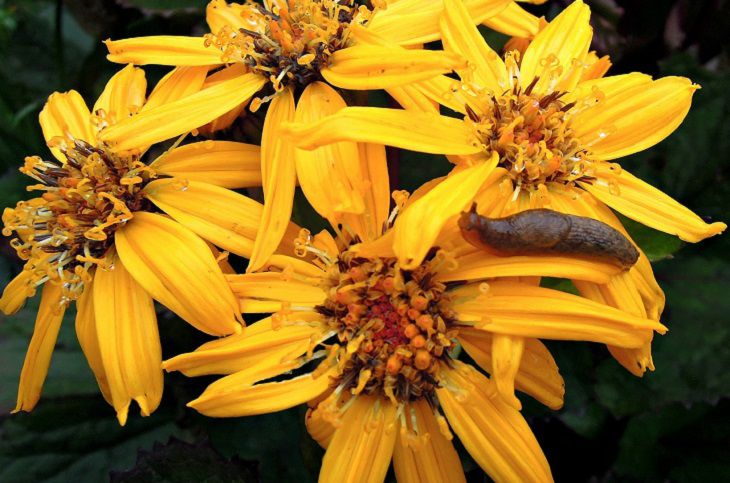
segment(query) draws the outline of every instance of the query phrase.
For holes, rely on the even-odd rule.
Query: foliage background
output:
[[[730,481],[730,325],[726,322],[730,313],[730,236],[724,235],[690,247],[671,237],[631,224],[632,232],[655,261],[656,274],[669,299],[663,320],[671,332],[654,340],[656,372],[639,379],[620,368],[598,344],[550,343],[566,381],[566,402],[561,412],[550,412],[524,397],[524,411],[546,453],[557,481]],[[162,406],[151,418],[140,418],[135,407],[125,428],[118,427],[112,409],[102,400],[76,340],[70,315],[63,325],[42,400],[33,413],[10,415],[15,399],[18,377],[33,325],[35,307],[32,302],[16,316],[0,319],[0,481],[104,481],[110,477],[114,481],[315,481],[322,451],[304,432],[302,408],[271,415],[232,420],[205,419],[184,406],[211,381],[204,378],[189,380],[177,374],[168,374]],[[653,149],[621,161],[625,167],[700,213],[717,220],[730,221],[730,60],[730,2],[723,0],[591,0],[596,50],[612,55],[614,74],[638,70],[654,75],[685,75],[702,85],[687,120],[671,137]],[[76,88],[91,104],[116,68],[105,61],[101,39],[154,34],[202,34],[204,0],[0,0],[0,206],[12,206],[25,195],[26,180],[17,170],[25,155],[47,155],[36,117],[50,91]],[[393,150],[389,152],[394,186],[411,190],[427,179],[444,174],[450,166],[442,159]],[[160,307],[159,317],[165,357],[196,348],[205,338]],[[0,247],[0,281],[4,285],[21,267],[4,238]],[[235,138],[256,143],[261,119],[252,116],[241,120],[232,130]],[[551,19],[566,2],[552,0],[532,10]],[[488,480],[462,451],[469,481]],[[307,226],[315,222],[300,196],[295,215]],[[492,46],[500,46],[506,38],[484,30]],[[164,70],[148,69],[150,81],[160,77]],[[384,96],[374,94],[370,102],[388,102]]]

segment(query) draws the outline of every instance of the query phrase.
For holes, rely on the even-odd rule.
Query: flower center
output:
[[[326,316],[328,325],[337,332],[340,343],[340,359],[343,370],[334,385],[343,389],[350,389],[354,394],[383,395],[396,402],[406,402],[422,398],[433,399],[438,383],[439,363],[448,359],[448,350],[452,347],[454,315],[449,308],[449,296],[445,294],[446,286],[433,280],[434,264],[438,256],[428,259],[414,271],[402,271],[394,258],[362,258],[346,250],[329,270],[333,285],[324,304],[319,306],[318,311]]]
[[[561,100],[565,93],[557,91],[542,95],[533,94],[533,88],[539,79],[535,79],[524,91],[518,84],[500,96],[484,97],[484,110],[480,113],[467,108],[467,120],[487,152],[497,152],[500,157],[499,166],[507,170],[517,185],[526,188],[535,188],[547,182],[567,183],[592,179],[587,172],[590,165],[585,147],[573,134],[569,120],[569,111],[574,106]]]
[[[133,216],[132,212],[144,209],[146,202],[141,191],[145,183],[155,176],[152,170],[136,158],[120,157],[100,147],[95,147],[82,140],[58,138],[52,143],[67,157],[65,162],[43,160],[36,156],[26,158],[24,167],[19,170],[41,183],[27,188],[44,192],[41,196],[27,201],[20,201],[15,208],[7,208],[3,214],[3,235],[10,236],[13,232],[17,235],[11,242],[21,259],[28,260],[26,270],[32,270],[34,282],[38,285],[50,279],[59,280],[63,283],[64,295],[70,299],[76,298],[83,289],[83,283],[89,279],[88,271],[94,264],[101,264],[108,248],[112,245],[115,231]]]
[[[242,62],[253,71],[268,77],[277,92],[289,84],[303,86],[321,79],[320,69],[327,66],[332,53],[350,45],[350,25],[354,22],[362,22],[369,17],[370,12],[365,6],[357,6],[354,0],[264,0],[263,5],[251,4],[242,13],[244,22],[251,27],[235,29],[226,25],[217,32],[206,35],[206,45],[212,45],[221,50],[223,63]]]

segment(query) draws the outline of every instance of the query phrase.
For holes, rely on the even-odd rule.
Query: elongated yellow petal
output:
[[[369,107],[348,107],[311,125],[293,124],[283,126],[282,133],[303,149],[312,149],[338,141],[351,141],[377,143],[433,154],[475,154],[481,152],[481,147],[472,137],[471,133],[463,121],[431,113],[417,113],[410,111]]]
[[[159,173],[192,181],[199,181],[230,189],[261,186],[261,164],[260,147],[256,145],[227,141],[216,141],[210,140],[185,145],[172,150],[162,155],[152,163],[152,167]]]
[[[319,479],[320,483],[352,482],[379,483],[383,481],[389,467],[397,434],[395,406],[386,400],[380,400],[372,396],[358,396],[342,417],[342,425],[338,427],[328,447],[322,462]]]
[[[308,432],[313,439],[321,446],[326,449],[329,445],[336,429],[330,421],[323,417],[323,411],[309,408],[305,416],[305,424]]]
[[[266,80],[257,74],[247,74],[218,84],[178,100],[144,111],[125,121],[104,130],[99,136],[117,151],[122,152],[156,143],[195,129],[224,114],[250,98],[263,86]]]
[[[444,368],[445,376],[450,383],[446,386],[442,385],[437,391],[437,396],[451,426],[473,458],[496,482],[551,482],[552,478],[549,466],[533,434],[520,413],[501,399],[493,396],[496,389],[492,381],[480,374],[471,367],[455,360],[456,369]]]
[[[520,367],[525,345],[525,338],[523,337],[500,334],[494,334],[492,341],[492,370],[491,375],[499,394],[509,405],[518,410],[522,408],[521,404],[514,394],[515,386],[515,379]]]
[[[93,287],[93,298],[94,314],[99,350],[110,389],[112,401],[118,420],[122,426],[126,423],[129,406],[133,399],[138,402],[142,416],[148,416],[159,406],[163,391],[162,358],[156,317],[152,297],[132,278],[117,255],[112,255],[113,270],[96,269]]]
[[[368,28],[383,37],[392,42],[403,45],[411,45],[424,43],[439,39],[439,20],[444,8],[443,0],[400,0],[394,3],[389,2],[387,9],[379,11],[368,24]],[[510,2],[506,0],[464,0],[464,4],[473,22],[477,24],[501,12]]]
[[[416,83],[407,87],[415,90],[419,92],[428,99],[430,99],[441,105],[461,114],[465,114],[465,107],[471,99],[467,96],[462,95],[460,84],[458,81],[446,76],[439,76],[429,80]],[[427,112],[430,109],[421,109]]]
[[[207,394],[208,390],[199,398],[190,402],[188,406],[209,417],[240,417],[281,411],[304,403],[319,396],[329,388],[331,373],[315,376],[310,373],[280,382],[274,382],[251,385],[242,385],[233,390],[216,392]],[[235,378],[236,374],[220,379]]]
[[[335,51],[330,58],[329,65],[321,70],[321,74],[328,83],[341,88],[355,90],[367,90],[380,89],[412,83],[448,73],[457,68],[463,68],[466,64],[462,57],[449,52],[425,50],[412,50],[395,47],[378,46],[361,44]]]
[[[10,315],[16,313],[25,303],[27,299],[35,294],[36,290],[31,270],[24,270],[8,283],[5,288],[0,299],[0,310],[6,315]]]
[[[203,240],[179,223],[161,215],[137,211],[132,220],[116,232],[115,240],[120,259],[132,276],[151,296],[165,305],[198,329],[212,335],[227,335],[241,330],[237,303],[212,253]]]
[[[84,100],[77,91],[72,90],[64,93],[54,92],[48,99],[39,116],[39,121],[47,144],[55,137],[65,137],[69,134],[73,137],[94,144],[96,140],[96,135],[91,124],[91,114]],[[59,161],[65,161],[65,157],[58,148],[51,148],[51,152]]]
[[[498,55],[488,45],[477,29],[464,4],[461,0],[444,0],[444,11],[440,24],[444,45],[446,49],[459,54],[468,60],[469,66],[469,74],[473,76],[475,82],[482,88],[489,89],[496,94],[500,94],[507,87],[507,76],[505,64]],[[464,72],[460,72],[464,78]]]
[[[149,110],[185,97],[197,92],[203,87],[208,71],[208,66],[185,66],[175,68],[163,77],[157,84],[153,90],[142,108],[142,111]]]
[[[472,285],[457,288],[454,292],[462,301],[453,304],[460,320],[477,322],[479,328],[490,332],[546,339],[591,341],[630,348],[641,347],[651,336],[651,329],[664,334],[667,329],[659,322],[635,315],[573,295],[545,288],[507,282],[491,282],[486,295],[479,297],[480,289]]]
[[[244,5],[236,3],[228,3],[224,0],[211,0],[206,7],[206,20],[211,32],[218,33],[224,27],[230,27],[234,30],[246,26],[243,16],[250,7],[249,5]]]
[[[451,175],[421,198],[409,205],[397,219],[395,225],[394,249],[399,259],[401,266],[405,269],[412,269],[419,265],[426,254],[431,248],[439,233],[447,221],[458,214],[469,205],[481,186],[485,183],[498,161],[498,155],[494,153],[491,160],[462,170]]]
[[[221,64],[221,52],[213,47],[206,47],[204,37],[174,36],[148,36],[113,41],[109,40],[104,41],[109,53],[106,58],[111,62],[122,63],[129,63],[139,65],[153,64],[175,66],[207,66]]]
[[[199,128],[200,134],[208,136],[216,131],[228,128],[243,114],[250,101],[245,101],[234,108],[203,126]],[[203,87],[205,89],[224,81],[228,80],[232,78],[246,74],[247,70],[246,66],[240,63],[236,63],[231,65],[212,74],[206,78]]]
[[[381,232],[388,218],[390,210],[390,188],[388,167],[385,146],[381,144],[369,143],[359,143],[361,169],[364,173],[364,179],[365,189],[364,193],[365,209],[365,215],[362,223],[365,229],[361,235],[362,240],[375,239]]]
[[[261,165],[264,196],[264,208],[247,271],[258,271],[276,250],[282,240],[291,216],[296,179],[294,144],[281,136],[281,123],[293,120],[295,115],[295,106],[292,88],[288,87],[276,95],[269,107],[264,124],[262,136]]]
[[[363,235],[361,219],[365,209],[364,195],[368,187],[367,178],[368,173],[361,170],[360,152],[357,142],[344,141],[326,145],[310,151],[297,149],[295,153],[297,176],[302,189],[314,209],[333,224],[341,223],[344,214],[351,213],[358,215],[354,220],[356,226],[352,227],[359,235]],[[304,125],[311,124],[346,107],[346,103],[336,91],[321,81],[309,85],[303,92],[296,109],[296,121]]]
[[[268,317],[249,326],[241,333],[229,336],[203,345],[191,353],[182,354],[164,362],[162,367],[167,371],[180,371],[189,377],[212,374],[230,374],[250,368],[264,360],[270,360],[274,364],[292,361],[308,351],[314,341],[322,338],[322,329],[318,323],[323,316],[315,313],[295,313],[284,323],[272,323],[272,317]]]
[[[406,414],[411,413],[404,420],[409,424],[415,416],[415,432],[413,427],[402,428],[398,433],[393,456],[393,465],[398,483],[460,483],[466,481],[459,457],[453,445],[450,440],[452,436],[446,437],[437,422],[433,410],[425,400],[417,400],[407,405]]]
[[[180,223],[203,238],[228,251],[247,258],[251,256],[254,240],[261,220],[262,207],[259,203],[233,191],[207,183],[175,178],[153,180],[144,188],[145,196]]]
[[[530,44],[526,51],[520,67],[521,77],[520,81],[523,86],[531,83],[535,77],[540,77],[539,81],[535,87],[535,92],[545,92],[555,76],[554,70],[559,68],[557,80],[572,78],[573,70],[583,68],[583,61],[588,52],[592,38],[592,29],[589,23],[590,17],[590,8],[581,0],[576,0],[538,33]],[[574,83],[570,85],[564,85],[562,90],[571,90],[580,77],[575,75]],[[578,61],[578,65],[574,65],[574,60]]]
[[[28,347],[20,377],[16,407],[12,412],[25,411],[29,412],[33,409],[39,400],[48,370],[58,334],[65,310],[65,306],[61,301],[61,285],[47,282],[44,286],[31,340]]]
[[[596,173],[597,181],[591,184],[585,183],[579,184],[601,201],[630,218],[655,229],[671,234],[676,235],[683,240],[694,243],[723,232],[726,228],[726,224],[721,222],[705,223],[699,216],[664,193],[630,174],[624,170],[617,172],[608,166],[597,166]]]
[[[141,109],[145,102],[147,84],[144,71],[131,65],[127,65],[108,81],[104,90],[97,100],[93,108],[94,113],[99,114],[103,111],[104,119],[111,124],[124,120]]]
[[[562,407],[565,390],[563,378],[560,374],[556,363],[549,351],[539,340],[532,338],[524,338],[524,349],[519,368],[514,380],[516,389],[528,394],[552,409],[556,410]],[[493,345],[494,335],[484,330],[467,328],[459,329],[458,339],[468,353],[483,369],[491,374],[493,370]]]
[[[427,96],[413,85],[392,87],[385,90],[403,109],[418,112],[430,112],[439,113],[439,108],[438,104]]]
[[[77,312],[75,322],[75,330],[79,343],[98,384],[104,398],[111,406],[112,403],[112,395],[106,373],[103,365],[96,325],[94,302],[93,282],[85,284],[84,291],[77,301]]]
[[[639,83],[632,86],[626,86],[618,92],[608,95],[594,106],[579,113],[572,122],[575,127],[575,135],[585,143],[591,143],[591,156],[600,159],[614,159],[647,149],[661,141],[674,131],[681,123],[689,110],[693,94],[699,87],[684,77],[665,77],[649,83]],[[594,86],[600,90],[603,83],[596,79]]]
[[[279,272],[264,272],[239,275],[230,275],[226,276],[231,289],[240,298],[266,300],[291,303],[293,305],[315,305],[324,303],[326,296],[325,290],[313,283],[291,279],[289,275]]]
[[[540,19],[525,10],[516,2],[510,2],[506,8],[494,16],[488,18],[482,22],[485,26],[504,34],[510,36],[525,38],[532,38],[538,33],[540,26]]]

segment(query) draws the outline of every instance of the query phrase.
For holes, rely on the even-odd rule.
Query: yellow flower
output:
[[[507,53],[504,61],[485,43],[459,1],[447,0],[441,25],[445,47],[469,59],[469,68],[459,71],[461,82],[442,77],[410,87],[411,103],[401,102],[409,111],[351,106],[314,124],[283,126],[283,132],[307,149],[342,141],[378,141],[405,149],[447,155],[459,167],[489,160],[492,153],[500,155],[495,170],[482,177],[483,184],[467,196],[477,201],[481,213],[494,217],[505,216],[525,209],[547,207],[559,211],[596,218],[626,233],[609,207],[646,225],[692,242],[723,232],[725,223],[708,223],[670,197],[628,173],[611,160],[646,149],[672,133],[685,117],[697,86],[685,78],[669,77],[656,80],[639,73],[602,77],[611,62],[589,51],[592,35],[589,7],[577,0],[537,34],[522,58],[514,51]],[[641,315],[645,313],[658,320],[664,305],[664,298],[644,254],[632,270],[616,277],[606,286],[577,283],[584,295]],[[446,222],[455,230],[455,207],[443,205],[438,196],[425,195],[413,208],[424,216],[398,220],[396,235],[404,241],[395,250],[405,267],[417,265]],[[649,344],[639,351],[610,350],[627,369],[640,376],[652,364]],[[432,99],[464,115],[463,120],[440,116],[431,103]],[[442,182],[453,187],[458,181],[451,175]],[[423,222],[432,227],[424,231]]]
[[[155,36],[106,42],[111,61],[182,66],[207,66],[216,70],[199,93],[137,117],[133,125],[122,123],[104,133],[104,141],[123,149],[129,130],[144,126],[146,142],[151,143],[193,130],[212,121],[205,129],[217,129],[227,126],[240,114],[249,101],[254,112],[265,102],[271,102],[266,117],[262,142],[262,167],[265,207],[263,228],[259,233],[248,269],[253,272],[263,266],[281,239],[291,213],[293,197],[297,180],[315,209],[334,224],[345,217],[362,212],[365,202],[360,181],[369,169],[367,165],[353,166],[351,149],[337,157],[343,164],[333,165],[329,150],[301,154],[279,134],[279,124],[294,120],[313,122],[345,106],[345,101],[332,87],[357,90],[386,89],[397,97],[402,86],[443,74],[465,65],[461,56],[445,52],[403,48],[440,38],[438,24],[443,5],[441,0],[404,0],[381,2],[386,8],[369,9],[350,0],[305,0],[250,2],[243,4],[214,0],[207,5],[206,17],[211,32],[203,37]],[[474,24],[499,14],[513,2],[507,0],[466,0],[465,5]],[[327,184],[333,170],[347,171],[349,175],[344,185]],[[330,205],[320,204],[322,190],[338,201]],[[519,11],[506,17],[519,16],[523,23],[531,24]],[[251,100],[259,91],[261,96]]]
[[[39,399],[64,311],[74,300],[77,304],[76,330],[79,340],[106,400],[115,408],[120,423],[124,425],[131,400],[136,400],[145,416],[157,408],[163,391],[160,348],[153,299],[158,300],[201,331],[218,336],[241,332],[239,307],[210,248],[196,231],[223,248],[250,253],[252,243],[240,233],[254,232],[260,221],[262,206],[220,186],[241,187],[260,184],[259,148],[235,143],[204,141],[168,151],[150,166],[140,160],[146,144],[134,144],[135,131],[130,132],[130,152],[114,152],[98,137],[118,122],[184,96],[202,84],[208,69],[178,68],[160,82],[147,100],[144,71],[129,65],[112,77],[91,112],[77,91],[51,94],[39,118],[46,141],[55,159],[27,157],[22,171],[39,183],[29,188],[43,192],[40,196],[3,211],[4,236],[16,236],[10,243],[25,262],[24,270],[6,287],[0,302],[0,309],[7,314],[15,313],[40,285],[44,285],[35,326],[21,375],[16,410],[31,411]],[[181,223],[159,213],[153,203]],[[203,193],[205,204],[200,204],[199,193]]]
[[[194,352],[164,362],[165,370],[179,370],[187,375],[224,374],[189,405],[207,416],[234,417],[274,412],[309,402],[307,425],[311,435],[327,449],[319,481],[382,481],[392,458],[399,480],[464,481],[463,473],[451,440],[450,425],[479,465],[498,481],[551,481],[550,467],[520,412],[520,402],[514,395],[515,387],[554,409],[562,406],[564,385],[553,358],[538,338],[599,341],[627,348],[641,348],[653,330],[665,331],[660,323],[573,295],[539,287],[523,276],[571,277],[605,283],[617,269],[609,265],[560,257],[495,257],[478,251],[458,236],[428,247],[422,262],[405,270],[392,250],[395,233],[390,225],[399,209],[407,218],[415,204],[404,207],[404,194],[395,194],[398,210],[387,216],[388,193],[371,189],[369,198],[376,202],[361,215],[361,223],[381,227],[377,233],[361,237],[350,225],[334,226],[336,238],[324,231],[315,236],[303,229],[295,244],[299,258],[276,255],[278,270],[226,276],[245,313],[274,313],[237,334],[207,343]],[[469,168],[456,175],[462,183],[446,193],[438,186],[443,202],[464,206],[461,194],[492,168],[484,163]],[[459,344],[491,376],[491,380],[471,366],[454,360]]]

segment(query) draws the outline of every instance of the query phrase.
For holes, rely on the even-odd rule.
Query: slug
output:
[[[639,253],[635,246],[621,233],[607,224],[591,218],[560,213],[549,209],[537,209],[527,210],[507,217],[491,219],[477,214],[475,202],[467,213],[463,211],[458,222],[463,238],[474,246],[499,256],[532,255],[566,255],[611,263],[627,271],[638,261]]]

